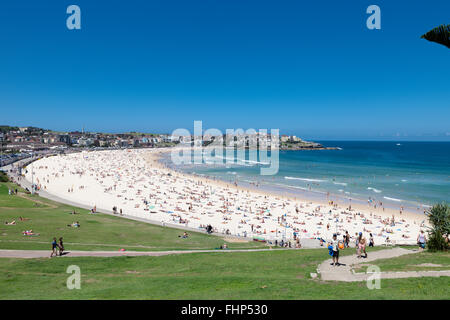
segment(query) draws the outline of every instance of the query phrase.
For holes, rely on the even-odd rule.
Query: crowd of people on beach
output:
[[[388,210],[380,210],[384,203],[370,203],[366,209],[346,204],[340,204],[329,198],[327,204],[279,196],[247,189],[237,185],[182,173],[166,167],[158,161],[158,150],[133,149],[86,152],[51,157],[38,160],[34,165],[34,177],[38,186],[46,191],[74,202],[93,207],[92,213],[96,212],[97,206],[105,210],[112,207],[113,213],[146,219],[159,222],[165,225],[174,224],[189,228],[244,237],[261,237],[271,242],[284,240],[283,245],[291,241],[291,246],[296,247],[296,238],[330,238],[333,233],[344,234],[346,230],[352,234],[361,231],[368,234],[372,234],[371,238],[379,243],[392,241],[401,242],[413,242],[412,235],[420,230],[426,218],[412,217],[404,214],[398,217]]]
[[[67,197],[76,201],[93,205],[90,213],[97,213],[97,204],[104,208],[113,204],[112,213],[123,215],[123,207],[128,215],[158,220],[164,223],[175,223],[204,230],[208,233],[221,233],[229,235],[261,237],[270,244],[286,248],[302,248],[301,238],[318,239],[322,245],[326,243],[335,266],[339,266],[339,251],[350,247],[353,239],[357,258],[368,258],[367,248],[380,244],[390,244],[394,239],[398,241],[413,238],[414,232],[418,232],[417,243],[421,250],[425,249],[427,238],[424,232],[425,220],[412,219],[403,214],[399,217],[387,215],[382,202],[369,201],[369,210],[356,209],[350,205],[344,206],[330,199],[326,204],[288,198],[256,192],[223,182],[213,183],[209,180],[173,171],[163,166],[152,156],[141,150],[117,150],[113,151],[75,154],[67,156],[58,156],[39,160],[35,165],[36,190],[44,189],[57,194],[63,190],[67,190]],[[63,239],[54,237],[52,243],[52,252],[50,257],[63,255],[64,251]],[[21,233],[27,236],[40,235],[32,230],[26,230]],[[69,227],[80,228],[80,223],[75,220]],[[9,189],[8,195],[17,194],[18,190]],[[189,238],[189,234],[185,232],[179,238],[185,239]],[[17,221],[13,220],[4,225],[15,225]],[[225,243],[220,249],[228,248]],[[331,240],[324,241],[331,235]]]

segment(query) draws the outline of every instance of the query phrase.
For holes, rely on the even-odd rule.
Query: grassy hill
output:
[[[259,248],[267,246],[257,242],[228,242],[221,237],[198,232],[189,232],[190,236],[186,239],[178,238],[184,231],[176,229],[164,227],[104,214],[89,214],[87,210],[76,208],[24,193],[20,188],[18,195],[8,195],[8,188],[19,188],[11,183],[0,183],[0,249],[21,249],[48,250],[53,237],[64,237],[65,245],[68,250],[111,250],[116,251],[122,248],[129,250],[140,251],[206,249],[215,249],[226,242],[230,249],[245,248]],[[40,236],[23,236],[22,231],[31,229]],[[67,226],[77,221],[81,224],[80,229]],[[16,225],[5,225],[5,222],[16,221]],[[27,218],[27,221],[20,221],[19,217]],[[78,214],[70,214],[75,210]]]
[[[435,278],[382,279],[380,290],[369,290],[364,282],[326,282],[311,278],[310,273],[315,272],[317,265],[327,257],[326,249],[309,249],[307,250],[276,250],[260,252],[201,253],[155,257],[74,258],[69,257],[48,259],[0,259],[0,288],[7,288],[0,291],[0,299],[231,299],[235,300],[248,299],[423,299],[449,299],[450,277]],[[66,282],[69,276],[66,272],[68,265],[76,265],[80,267],[81,277],[81,290],[67,290]],[[346,252],[353,253],[354,249]]]
[[[316,271],[317,265],[329,258],[327,249],[306,249],[302,250],[272,250],[261,252],[233,252],[195,253],[154,257],[65,257],[34,259],[0,258],[0,299],[236,299],[449,299],[450,277],[435,278],[381,279],[381,290],[369,290],[364,282],[328,282],[310,278],[310,274]],[[171,229],[102,214],[90,215],[87,211],[56,203],[39,197],[25,194],[20,189],[18,195],[8,196],[8,189],[17,187],[9,183],[0,184],[0,216],[3,221],[0,227],[0,249],[38,249],[49,250],[52,237],[64,236],[66,250],[118,250],[122,248],[129,250],[213,249],[224,243],[223,238],[193,232],[188,239],[180,239],[181,230]],[[81,290],[68,290],[65,283],[70,275],[66,272],[69,265],[78,265],[81,271]],[[260,242],[235,243],[228,243],[230,249],[264,247]],[[24,237],[21,230],[31,229],[41,235],[34,237]],[[341,250],[341,255],[354,254],[354,249]],[[80,221],[80,228],[67,227],[74,221]],[[15,219],[16,226],[8,226],[3,223]],[[31,219],[23,222],[19,221],[19,216]],[[433,258],[426,256],[427,262],[434,262]],[[74,210],[80,213],[75,215],[68,214]]]

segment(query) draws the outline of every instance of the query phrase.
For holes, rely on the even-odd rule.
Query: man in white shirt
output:
[[[333,233],[333,237],[331,241],[330,240],[330,244],[333,248],[333,252],[332,259],[333,263],[331,263],[335,266],[339,266],[339,242],[341,242],[337,239],[337,235]]]

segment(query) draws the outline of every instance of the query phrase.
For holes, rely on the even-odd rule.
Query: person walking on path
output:
[[[426,242],[427,241],[426,236],[423,230],[421,230],[418,236],[417,241],[418,244],[420,249],[423,250],[424,250]]]
[[[366,245],[366,239],[362,234],[362,232],[359,233],[358,244],[358,258],[362,258],[361,257],[362,250],[364,252],[365,256],[365,258],[367,258]]]
[[[63,239],[61,236],[59,239],[58,249],[59,247],[59,256],[62,256],[64,251]]]
[[[370,233],[369,242],[369,247],[374,247],[374,239],[372,233]]]
[[[348,231],[346,231],[345,238],[345,247],[348,248],[349,246],[350,239],[350,235],[349,235]]]
[[[333,237],[331,241],[330,240],[330,244],[332,247],[332,265],[337,266],[339,266],[339,242],[341,242],[337,239],[337,235],[333,233]]]
[[[50,258],[54,256],[53,255],[57,256],[58,253],[57,252],[58,247],[56,237],[54,237],[52,243],[52,252],[50,256]]]

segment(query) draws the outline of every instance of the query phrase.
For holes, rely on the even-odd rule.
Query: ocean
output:
[[[340,147],[342,150],[321,150],[279,151],[279,172],[272,176],[260,176],[260,166],[267,167],[264,163],[248,161],[248,150],[245,157],[235,164],[219,164],[173,165],[168,155],[163,161],[174,169],[203,176],[214,177],[232,183],[248,186],[258,184],[258,187],[276,193],[298,196],[323,198],[327,196],[349,200],[366,202],[370,200],[380,202],[389,207],[424,208],[440,202],[450,202],[450,142],[413,142],[347,141],[317,141],[326,146]],[[215,157],[225,158],[224,154]]]

